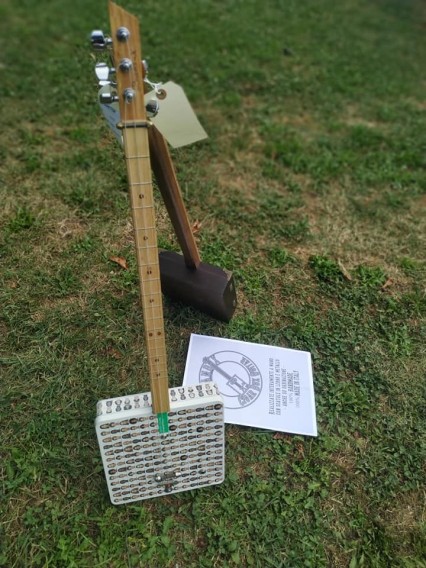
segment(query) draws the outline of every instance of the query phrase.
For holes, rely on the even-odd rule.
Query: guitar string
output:
[[[161,291],[155,290],[155,296],[159,297],[159,303],[153,302],[151,307],[147,304],[148,293],[152,293],[153,279],[141,278],[144,268],[140,259],[140,251],[138,244],[136,214],[135,210],[134,187],[132,181],[132,166],[129,162],[126,166],[131,173],[129,177],[131,198],[132,203],[137,261],[139,271],[140,291],[142,295],[141,300],[145,318],[145,341],[148,353],[148,369],[152,385],[155,385],[155,397],[157,397],[160,408],[164,408],[163,404],[162,381],[167,370],[163,313]],[[145,178],[141,160],[149,159],[149,151],[148,132],[141,131],[145,144],[145,148],[148,158],[136,157],[136,163],[137,179],[149,183],[147,188],[151,202],[151,223],[148,223],[146,206],[142,205],[141,213],[143,225],[147,233],[151,232],[153,237],[152,249],[146,248],[146,271],[152,266],[154,275],[160,277],[160,272],[158,258],[157,242],[151,168],[150,160],[146,167],[148,172],[147,176],[149,180]],[[143,78],[139,83],[133,65],[130,71],[135,80],[129,82],[137,86],[135,96],[136,106],[138,103],[138,96],[143,96]],[[138,131],[136,126],[132,131],[133,145],[132,152],[139,157],[138,138]],[[154,321],[155,311],[159,312],[160,328],[152,331],[152,340],[149,339],[149,328]],[[137,61],[132,60],[129,42],[126,43],[127,56],[134,65],[139,65],[142,74],[142,65]],[[125,150],[126,160],[129,156],[127,143],[128,131],[124,128]],[[124,119],[123,124],[125,125],[128,117],[127,110],[128,103],[124,101]],[[144,119],[144,99],[140,104],[142,115],[139,119]],[[160,381],[155,381],[153,373],[160,373]],[[160,332],[160,347],[158,338],[155,334],[156,331]],[[154,261],[149,257],[154,253]],[[160,368],[165,369],[160,372]]]

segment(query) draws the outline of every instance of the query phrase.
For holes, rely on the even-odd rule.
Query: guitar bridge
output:
[[[223,402],[216,385],[210,382],[199,385],[169,389],[170,406],[169,419],[169,433],[159,434],[157,418],[152,411],[150,392],[99,401],[97,407],[96,430],[111,502],[117,505],[222,483],[224,479],[224,411]]]

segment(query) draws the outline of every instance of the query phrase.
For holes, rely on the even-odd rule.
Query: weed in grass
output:
[[[18,233],[25,230],[35,226],[37,223],[37,218],[30,209],[26,206],[22,206],[17,209],[15,214],[9,221],[6,226],[6,229],[11,233]]]
[[[407,257],[403,257],[399,262],[400,267],[402,268],[407,275],[415,277],[419,273],[425,268],[425,264],[413,259]]]
[[[382,286],[386,281],[386,275],[383,270],[379,267],[370,267],[361,265],[356,268],[356,275],[361,286],[372,288],[378,288]]]
[[[96,243],[94,239],[88,235],[85,235],[84,237],[77,239],[71,247],[71,252],[83,253],[83,254],[89,251],[91,251],[96,247]]]
[[[294,258],[289,252],[282,248],[278,247],[273,247],[268,252],[268,257],[271,263],[271,266],[275,268],[280,268],[291,262],[294,262]]]
[[[343,275],[341,270],[337,263],[331,259],[324,256],[317,255],[311,257],[309,261],[310,265],[313,269],[317,278],[325,282],[334,282],[343,280]]]

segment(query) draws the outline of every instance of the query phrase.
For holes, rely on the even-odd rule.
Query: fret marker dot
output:
[[[150,331],[149,336],[152,337],[153,335],[152,331],[151,333]]]
[[[157,335],[160,336],[161,334],[161,332],[157,332]]]
[[[139,198],[142,199],[144,198],[144,194],[139,194]]]

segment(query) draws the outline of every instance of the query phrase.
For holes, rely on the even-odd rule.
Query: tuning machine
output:
[[[153,118],[158,114],[160,106],[157,99],[150,99],[146,105],[145,104],[146,113],[148,118]]]
[[[103,62],[100,62],[95,64],[95,73],[99,81],[107,81],[111,80],[111,76],[114,76],[116,72],[115,68],[109,67],[108,64]]]
[[[112,81],[111,79],[115,74],[115,69],[109,66],[105,63],[97,63],[95,66],[95,73],[97,77],[99,87],[102,87],[110,85],[114,87],[116,86],[116,82]]]
[[[90,39],[92,47],[95,51],[103,51],[112,45],[112,39],[104,34],[102,30],[93,30],[90,35]]]
[[[119,101],[119,97],[115,89],[111,88],[112,89],[106,88],[111,85],[107,82],[105,82],[105,85],[100,85],[103,87],[99,93],[99,101],[101,105],[110,105]],[[145,104],[146,113],[148,118],[154,118],[158,114],[160,105],[156,99],[151,99]],[[126,89],[123,95],[126,102],[130,103],[134,100],[135,94],[134,90],[129,88],[130,89]],[[101,84],[104,81],[100,81]]]
[[[111,91],[105,91],[99,93],[99,101],[101,105],[108,105],[119,101],[119,96]]]

